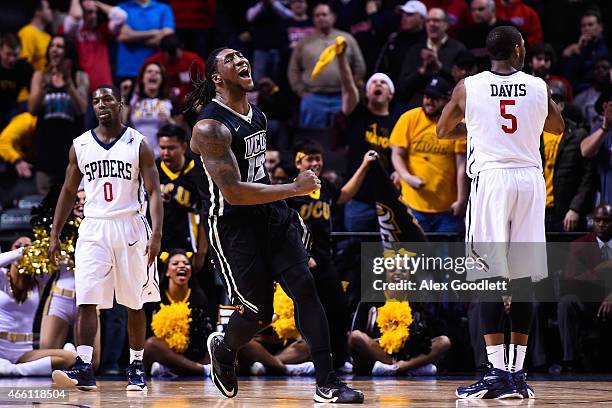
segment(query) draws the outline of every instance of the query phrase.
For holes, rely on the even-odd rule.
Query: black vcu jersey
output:
[[[262,111],[251,104],[248,115],[241,115],[215,99],[203,109],[197,120],[208,119],[214,119],[227,127],[232,135],[231,149],[235,156],[240,171],[241,181],[270,184],[269,176],[264,165],[265,161],[267,119]],[[201,190],[204,214],[211,216],[219,216],[228,215],[238,211],[245,211],[249,206],[238,206],[227,203],[204,166],[206,176]]]
[[[303,243],[309,235],[303,222],[295,212],[282,200],[260,205],[232,205],[226,202],[204,165],[204,182],[200,183],[203,211],[207,216],[204,226],[207,232],[215,267],[222,276],[230,302],[256,315],[258,320],[267,319],[273,314],[272,302],[275,281],[285,271],[297,264],[307,265],[307,254]],[[267,119],[259,109],[251,105],[248,115],[242,115],[214,99],[200,112],[199,119],[213,119],[227,127],[232,134],[231,149],[237,161],[242,182],[270,184],[269,176],[264,166],[266,146],[266,133]]]
[[[187,251],[197,252],[198,228],[200,221],[199,209],[201,204],[198,188],[204,173],[200,162],[187,156],[184,167],[176,173],[172,171],[158,158],[156,162],[160,178],[161,190],[163,199],[164,213],[163,234],[161,244],[161,249],[168,252],[176,248],[181,248]]]

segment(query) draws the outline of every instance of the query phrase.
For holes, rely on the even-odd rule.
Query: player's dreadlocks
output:
[[[212,79],[212,76],[217,73],[217,63],[216,59],[217,55],[228,47],[221,47],[212,51],[209,55],[206,61],[205,76],[204,78],[201,77],[201,73],[196,71],[194,78],[192,73],[192,82],[194,86],[194,90],[188,93],[185,98],[186,112],[190,110],[196,110],[200,105],[205,106],[213,99],[216,93],[215,84]]]

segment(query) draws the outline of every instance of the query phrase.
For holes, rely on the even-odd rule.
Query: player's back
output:
[[[144,191],[139,165],[140,144],[145,137],[133,128],[126,127],[120,136],[109,144],[102,143],[93,129],[87,131],[73,141],[79,169],[83,174],[83,184],[86,196],[84,211],[85,217],[102,218],[111,218],[133,214],[143,211]]]
[[[534,167],[541,168],[540,139],[548,112],[548,93],[546,84],[539,78],[518,71],[511,74],[498,74],[490,71],[486,71],[465,79],[466,99],[466,110],[465,115],[468,138],[468,152],[467,173],[472,178],[480,171],[489,169]]]

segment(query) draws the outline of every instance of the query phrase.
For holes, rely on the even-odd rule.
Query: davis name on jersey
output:
[[[491,90],[491,97],[519,97],[526,96],[527,94],[526,84],[490,84]]]
[[[79,168],[84,176],[83,185],[86,196],[84,207],[84,217],[107,218],[136,214],[143,211],[144,191],[139,169],[140,151],[140,146],[144,136],[134,129],[126,127],[120,135],[110,143],[106,144],[100,141],[94,130],[87,131],[73,141],[75,151]]]
[[[546,83],[541,79],[519,71],[508,74],[502,74],[487,71],[465,78],[466,101],[465,120],[467,131],[467,173],[472,179],[481,171],[490,169],[535,167],[541,170],[540,139],[548,112],[548,91]]]

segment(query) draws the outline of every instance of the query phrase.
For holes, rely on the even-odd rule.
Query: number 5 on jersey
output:
[[[507,106],[514,106],[516,101],[514,100],[500,100],[500,115],[505,119],[510,121],[510,126],[508,127],[505,123],[501,127],[505,133],[510,134],[515,133],[517,129],[517,118],[513,114],[506,111]]]

